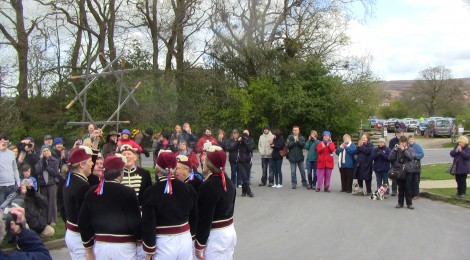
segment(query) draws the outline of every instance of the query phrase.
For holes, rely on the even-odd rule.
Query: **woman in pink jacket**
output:
[[[330,192],[329,188],[330,184],[331,174],[334,167],[334,159],[333,154],[335,150],[335,146],[331,139],[331,133],[328,131],[324,131],[322,135],[322,141],[317,145],[316,150],[318,154],[317,163],[317,185],[316,192],[319,192],[321,189],[324,182],[324,192]]]

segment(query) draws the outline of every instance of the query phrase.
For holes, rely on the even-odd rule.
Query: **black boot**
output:
[[[250,197],[254,197],[254,195],[251,191],[251,189],[249,185],[250,184],[246,184],[246,194]]]
[[[247,192],[246,193],[246,188],[247,184],[245,183],[243,183],[242,186],[242,192],[241,196],[244,197],[246,196]]]

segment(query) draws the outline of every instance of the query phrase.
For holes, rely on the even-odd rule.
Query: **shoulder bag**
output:
[[[394,180],[402,180],[406,179],[406,174],[404,168],[404,163],[403,166],[399,168],[391,168],[388,173],[388,178]]]

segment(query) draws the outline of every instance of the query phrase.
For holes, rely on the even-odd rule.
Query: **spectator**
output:
[[[170,139],[170,135],[166,132],[162,132],[159,142],[158,142],[154,151],[154,159],[156,160],[160,151],[165,150],[169,150],[176,153],[177,149],[169,139]]]
[[[196,147],[196,153],[199,153],[200,155],[200,159],[199,157],[201,164],[202,167],[202,158],[204,154],[204,149],[205,147],[209,147],[211,145],[218,145],[217,139],[215,139],[212,135],[212,131],[210,128],[206,128],[205,130],[205,134],[198,140]]]
[[[126,144],[131,146],[134,151],[136,151],[136,153],[141,153],[142,151],[142,150],[141,146],[137,144],[137,143],[130,139],[131,133],[128,129],[123,129],[121,133],[120,139],[118,140],[117,144],[117,148],[116,152],[120,151],[121,147],[121,146]]]
[[[18,147],[14,144],[10,144],[8,147],[9,150],[13,152],[17,163],[18,168],[19,167],[18,158],[19,154]]]
[[[52,147],[52,154],[59,162],[59,169],[61,169],[63,165],[65,165],[68,158],[66,149],[64,147],[64,142],[62,138],[58,137],[54,139],[54,140],[51,147]]]
[[[274,176],[274,185],[271,187],[277,188],[281,188],[283,187],[282,164],[283,158],[280,154],[279,151],[285,147],[286,146],[282,133],[279,129],[275,129],[277,130],[274,130],[274,138],[272,143],[271,146],[273,150],[272,155],[273,174]]]
[[[399,139],[400,137],[405,135],[403,130],[399,128],[395,130],[395,137],[390,140],[389,143],[389,147],[392,151],[396,146],[397,145],[399,145]],[[392,196],[396,196],[397,190],[397,182],[396,180],[392,180]]]
[[[59,163],[57,159],[52,156],[52,152],[50,146],[44,145],[41,150],[41,155],[40,159],[36,165],[36,171],[39,175],[38,182],[40,189],[41,194],[46,197],[48,201],[47,222],[50,226],[55,226],[57,222],[57,189],[56,180],[59,176]]]
[[[189,148],[188,147],[186,141],[182,141],[180,142],[179,151],[175,153],[176,156],[183,155],[187,157],[189,161],[190,167],[192,171],[196,171],[196,173],[199,166],[199,163],[196,154]]]
[[[303,148],[305,145],[305,138],[300,135],[300,131],[298,126],[294,126],[293,129],[292,134],[288,136],[287,141],[287,146],[289,150],[288,159],[290,163],[291,175],[291,179],[292,189],[296,189],[297,183],[296,171],[296,167],[298,167],[300,172],[303,187],[307,187],[307,181],[305,177],[304,158],[303,152]]]
[[[363,134],[358,142],[358,145],[356,151],[357,160],[356,161],[356,167],[357,167],[356,171],[358,183],[360,188],[364,189],[364,182],[365,182],[367,194],[369,196],[372,192],[371,188],[372,174],[372,159],[371,155],[374,148],[373,144],[370,141],[369,135]]]
[[[31,168],[28,164],[24,164],[21,168],[21,182],[23,182],[23,180],[30,180],[33,185],[34,190],[37,191],[38,191],[38,187],[37,180],[33,177],[31,175]]]
[[[109,132],[106,138],[106,144],[103,145],[102,150],[103,158],[105,159],[107,156],[115,154],[117,150],[118,133],[115,131],[113,130]]]
[[[217,139],[218,145],[219,146],[225,151],[226,151],[226,148],[228,140],[225,138],[225,134],[224,130],[220,129],[219,128],[218,133]]]
[[[30,166],[32,170],[31,174],[34,178],[38,179],[38,174],[35,169],[35,166],[39,160],[39,157],[35,149],[35,142],[33,138],[32,137],[28,137],[24,139],[17,145],[19,149],[20,153],[18,160],[21,166],[25,163],[29,165],[31,165]]]
[[[242,178],[240,172],[238,172],[237,161],[238,154],[239,148],[239,133],[237,129],[233,129],[232,132],[232,138],[228,141],[226,149],[229,153],[229,161],[231,169],[231,180],[233,185],[239,188],[243,187],[242,186]]]
[[[377,190],[384,184],[388,184],[388,173],[390,169],[390,163],[389,156],[390,158],[391,149],[386,146],[384,138],[380,138],[378,142],[378,146],[373,149],[372,153],[373,167],[374,172],[375,170],[377,185]],[[389,189],[387,189],[387,193],[389,193]]]
[[[21,259],[28,259],[47,260],[52,259],[47,249],[41,240],[35,232],[25,228],[25,212],[24,208],[11,208],[11,214],[16,215],[16,222],[12,221],[9,223],[5,223],[3,216],[0,219],[0,243],[2,243],[5,236],[6,230],[9,225],[10,232],[15,235],[17,244],[18,251],[13,251],[12,253],[8,254],[0,250],[0,259],[4,259],[6,260],[10,259],[14,260]]]
[[[272,165],[272,154],[273,150],[271,146],[273,142],[274,136],[271,132],[269,126],[265,126],[261,135],[259,139],[258,145],[258,149],[261,156],[262,168],[262,175],[261,182],[258,186],[266,186],[267,181],[269,181],[268,187],[273,186],[274,181]],[[268,177],[268,170],[269,172],[269,180]]]
[[[237,161],[238,171],[242,177],[242,195],[243,197],[247,195],[252,198],[254,195],[251,190],[250,185],[250,175],[253,151],[255,146],[253,139],[249,135],[249,131],[245,129],[243,132],[242,137],[239,137],[238,141],[239,143],[239,149]]]
[[[305,149],[308,151],[306,163],[307,167],[307,173],[308,185],[307,189],[316,189],[317,177],[316,173],[317,169],[317,162],[318,154],[316,150],[316,148],[319,142],[321,142],[317,139],[318,133],[314,130],[312,130],[308,140],[305,144]]]
[[[0,204],[3,203],[7,196],[15,191],[19,187],[20,181],[16,160],[13,152],[7,149],[9,142],[9,135],[5,132],[1,132],[0,135]]]
[[[188,146],[188,148],[194,149],[198,140],[198,137],[193,134],[189,123],[184,123],[182,132],[179,136],[179,141],[180,143],[183,139],[184,140],[187,142]],[[197,152],[196,150],[195,152]]]
[[[182,129],[180,125],[176,125],[174,131],[175,129],[174,133],[172,133],[169,139],[169,140],[174,146],[175,147],[179,147],[180,141],[180,136],[182,132]]]
[[[92,137],[95,130],[95,126],[93,124],[89,124],[87,128],[88,132],[89,133],[87,133],[82,136],[82,140],[86,140],[84,139],[90,138]]]
[[[148,158],[150,155],[147,149],[149,147],[151,147],[151,138],[153,134],[153,130],[151,128],[147,128],[147,129],[143,131],[139,131],[139,133],[134,137],[134,141],[142,148],[142,153]],[[136,164],[137,166],[141,167],[142,162],[142,158],[140,153],[139,152]]]
[[[406,200],[407,208],[414,209],[414,207],[412,204],[412,192],[411,188],[412,176],[409,169],[416,168],[416,163],[414,162],[415,154],[414,149],[408,146],[408,139],[404,136],[400,136],[400,144],[393,149],[390,156],[390,160],[393,168],[400,169],[404,169],[406,177],[405,179],[397,181],[398,185],[398,203],[395,208],[403,208],[405,198]]]
[[[34,188],[32,181],[28,179],[24,179],[21,183],[20,190],[21,195],[24,197],[24,200],[26,212],[26,221],[29,228],[33,230],[37,233],[42,237],[52,237],[55,232],[54,228],[47,223],[47,219],[46,215],[48,208],[48,203],[47,198],[37,192]]]
[[[44,138],[44,145],[46,145],[50,147],[52,147],[53,143],[53,139],[51,135],[45,135]]]
[[[415,152],[415,158],[414,158],[417,165],[418,166],[417,171],[412,173],[413,177],[412,178],[412,195],[414,200],[419,199],[419,195],[420,191],[419,186],[420,181],[421,165],[421,160],[424,156],[424,152],[422,148],[419,144],[415,142],[415,139],[413,135],[408,135],[408,140],[409,146],[413,148]]]
[[[356,149],[356,145],[351,141],[351,136],[346,133],[343,137],[343,143],[336,149],[336,153],[339,157],[338,159],[338,163],[341,179],[341,192],[352,193],[353,173],[354,173],[355,161],[354,157]]]
[[[334,167],[334,159],[332,154],[335,150],[335,146],[331,138],[331,133],[328,131],[324,131],[322,134],[322,141],[318,143],[316,149],[318,154],[317,165],[317,181],[316,192],[320,191],[324,184],[324,192],[330,192],[330,184],[331,174]]]
[[[456,196],[463,199],[466,195],[467,183],[466,184],[467,175],[470,170],[470,149],[468,145],[469,142],[467,136],[460,136],[458,140],[458,144],[450,152],[450,156],[453,157],[453,162],[456,166],[455,178],[457,185],[457,191]]]

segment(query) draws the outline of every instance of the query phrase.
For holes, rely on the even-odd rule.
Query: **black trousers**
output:
[[[353,174],[354,169],[352,168],[340,168],[341,182],[341,190],[345,192],[351,193],[352,192]]]
[[[250,177],[251,163],[249,162],[238,162],[237,165],[238,169],[238,173],[241,174],[242,178],[242,183],[245,184],[249,184],[250,182]]]
[[[419,196],[420,191],[419,187],[420,179],[420,172],[416,173],[413,173],[412,176],[412,196]]]
[[[467,186],[466,184],[467,174],[456,174],[455,177],[457,184],[457,195],[466,195],[466,190]]]
[[[403,205],[405,200],[407,205],[412,205],[412,182],[413,174],[407,173],[405,179],[403,180],[397,180],[398,186],[398,204]]]
[[[371,193],[372,192],[371,188],[371,184],[372,180],[364,180],[364,181],[366,185],[366,189],[367,193]],[[363,180],[359,179],[358,180],[359,187],[363,188]]]

